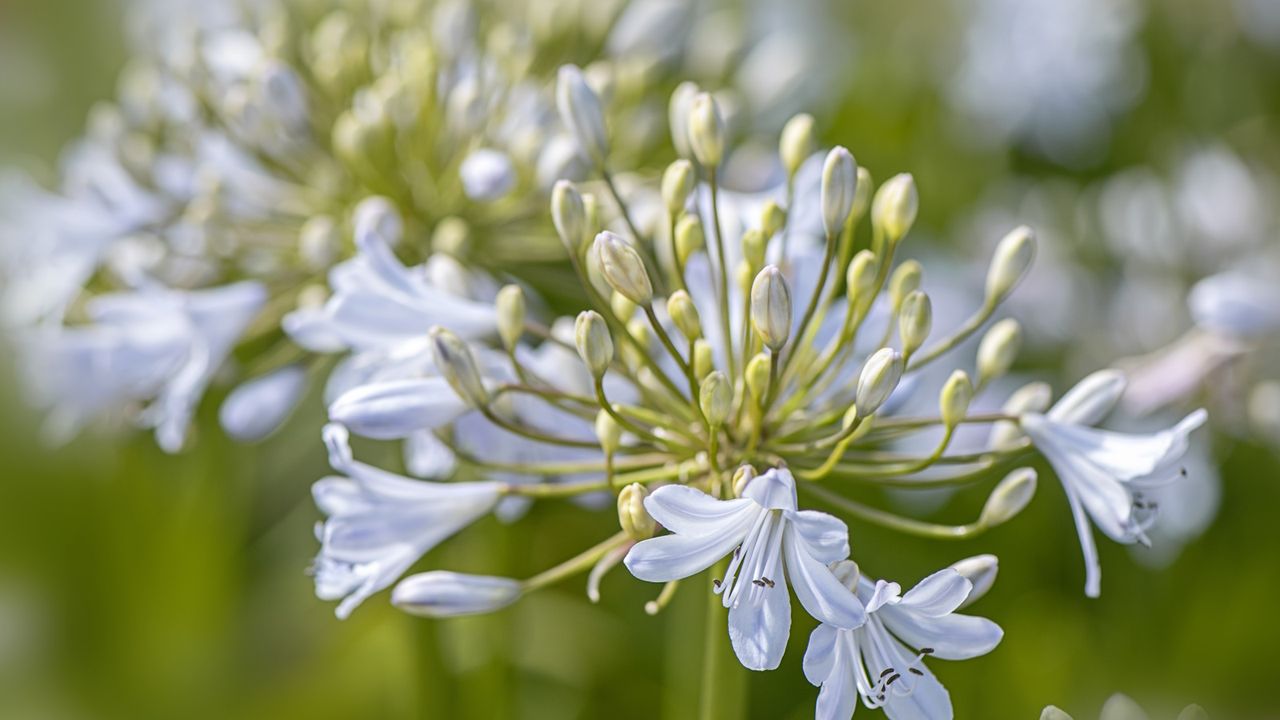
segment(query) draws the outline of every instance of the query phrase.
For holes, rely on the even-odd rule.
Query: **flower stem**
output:
[[[698,718],[702,720],[726,720],[743,717],[745,681],[744,672],[725,642],[727,622],[727,612],[718,595],[707,592],[707,611],[705,621],[701,695]],[[720,577],[726,572],[728,562],[727,558],[714,565],[710,577]]]

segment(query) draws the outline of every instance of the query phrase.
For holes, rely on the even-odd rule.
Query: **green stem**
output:
[[[523,591],[528,592],[545,587],[577,574],[589,571],[599,560],[602,556],[630,541],[629,536],[624,532],[619,532],[613,536],[567,561],[525,580],[522,584]]]
[[[981,521],[958,526],[935,524],[904,517],[868,506],[846,498],[820,486],[805,484],[800,487],[829,505],[857,518],[891,529],[924,538],[954,540],[970,538],[982,534],[988,527]]]

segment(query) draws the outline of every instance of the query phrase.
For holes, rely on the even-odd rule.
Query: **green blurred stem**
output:
[[[951,335],[912,358],[908,370],[915,370],[929,363],[945,354],[963,342],[979,329],[994,313],[997,307],[995,303],[988,302]]]
[[[728,288],[728,269],[720,218],[718,181],[716,168],[708,168],[708,182],[710,187],[714,240],[718,258],[718,303],[721,331],[730,377],[736,377],[736,359],[734,351],[730,323]]]
[[[606,540],[576,556],[558,565],[528,579],[522,583],[524,593],[540,589],[577,574],[588,571],[607,553],[620,547],[632,539],[624,532],[619,532]]]
[[[978,535],[988,529],[982,521],[956,526],[931,523],[904,517],[868,506],[849,499],[820,486],[804,483],[800,488],[831,506],[849,515],[881,526],[908,534],[931,539],[957,540],[970,538]]]
[[[731,720],[744,716],[743,694],[745,689],[745,672],[726,645],[727,611],[718,595],[708,592],[704,634],[703,669],[698,719],[703,720]],[[711,571],[711,578],[721,578],[727,570],[729,559],[725,558],[716,564]]]

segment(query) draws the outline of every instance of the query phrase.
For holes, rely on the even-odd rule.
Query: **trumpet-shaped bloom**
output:
[[[504,483],[492,482],[440,483],[413,480],[353,460],[345,428],[332,424],[324,430],[332,466],[346,477],[327,477],[313,485],[313,497],[328,518],[317,531],[323,547],[314,565],[316,593],[322,600],[341,600],[335,614],[345,619],[364,599],[392,584],[426,552],[492,510],[502,496]]]
[[[1101,570],[1089,520],[1116,542],[1150,544],[1146,531],[1155,520],[1157,508],[1144,497],[1144,492],[1177,480],[1184,471],[1182,463],[1189,446],[1188,436],[1208,418],[1203,409],[1193,412],[1172,428],[1149,434],[1128,434],[1087,427],[1105,414],[1124,390],[1123,377],[1111,370],[1089,376],[1045,414],[1029,413],[1020,417],[1021,427],[1055,470],[1067,495],[1086,562],[1086,593],[1090,598],[1100,596]]]
[[[954,613],[973,593],[972,583],[951,567],[928,576],[903,596],[897,583],[859,579],[855,594],[865,605],[868,621],[857,629],[845,629],[823,624],[812,632],[802,665],[809,682],[821,686],[815,714],[819,720],[845,720],[854,714],[859,696],[868,708],[882,708],[891,720],[948,720],[954,716],[948,692],[922,662],[927,657],[955,660],[972,658],[990,652],[1002,640],[1003,630],[988,619]]]
[[[432,571],[411,576],[400,582],[392,591],[392,603],[406,612],[426,617],[448,617],[476,614],[495,611],[513,603],[520,597],[522,591],[521,582],[510,578],[464,574],[446,571]]]
[[[636,578],[652,582],[664,582],[688,577],[707,569],[726,555],[733,555],[723,579],[713,585],[729,612],[729,634],[736,654],[745,667],[755,670],[775,669],[779,665],[789,636],[791,607],[787,586],[789,580],[803,607],[819,621],[841,628],[854,628],[866,621],[862,605],[833,575],[827,564],[847,558],[849,550],[846,526],[841,520],[820,512],[797,510],[795,480],[787,469],[773,469],[749,482],[740,498],[722,501],[691,487],[671,485],[660,488],[645,500],[646,510],[672,534],[643,541],[634,546],[623,562]]]

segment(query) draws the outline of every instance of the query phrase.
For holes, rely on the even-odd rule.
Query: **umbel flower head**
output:
[[[713,96],[684,85],[672,96],[674,145],[691,151],[648,187],[619,188],[610,181],[614,150],[608,142],[597,144],[600,185],[560,181],[547,205],[588,307],[575,317],[542,319],[536,302],[510,303],[516,289],[487,289],[488,298],[504,295],[501,343],[494,343],[485,295],[458,287],[458,315],[443,310],[455,299],[422,291],[419,270],[403,266],[376,237],[361,243],[360,268],[335,275],[334,300],[315,319],[316,338],[335,337],[332,349],[352,351],[339,372],[329,418],[371,438],[406,439],[407,464],[459,488],[479,483],[501,514],[531,500],[617,494],[618,531],[561,564],[524,580],[435,570],[401,581],[391,599],[411,613],[438,616],[495,610],[553,582],[586,572],[588,597],[599,598],[602,578],[621,563],[638,579],[664,585],[646,611],[659,613],[681,587],[707,594],[725,609],[729,641],[746,668],[777,668],[790,634],[791,598],[821,623],[805,662],[810,679],[822,686],[821,715],[846,717],[856,696],[899,717],[950,717],[950,699],[921,663],[927,655],[958,659],[987,653],[1002,637],[994,623],[953,612],[992,584],[995,558],[975,558],[930,577],[905,595],[895,585],[858,580],[850,571],[848,519],[939,540],[972,537],[1015,518],[1034,496],[1037,473],[1019,464],[1038,448],[1057,470],[1079,519],[1078,503],[1115,540],[1139,540],[1154,511],[1137,494],[1144,481],[1177,480],[1180,455],[1200,415],[1155,438],[1126,437],[1080,427],[1098,421],[1114,398],[1106,383],[1085,382],[1046,413],[1052,396],[1040,382],[1007,395],[997,391],[1016,361],[1021,332],[1015,320],[992,321],[1034,257],[1034,233],[1013,228],[994,255],[985,288],[964,322],[936,322],[923,265],[901,259],[921,202],[911,175],[899,174],[879,189],[844,147],[796,161],[796,148],[812,147],[812,122],[793,120],[780,140],[778,183],[761,194],[736,193],[722,186],[722,163],[733,154]],[[935,523],[883,509],[850,493],[856,487],[939,488],[983,484],[1011,466],[971,523]],[[405,513],[390,504],[369,506],[360,521],[394,527],[398,537],[442,539],[489,509],[450,515],[449,522]],[[387,571],[352,595],[361,598],[396,581]],[[595,106],[566,107],[582,128],[591,128]],[[432,544],[405,540],[415,559]],[[561,105],[573,105],[582,88],[569,88]],[[401,555],[378,569],[406,570]],[[430,524],[433,532],[415,536],[414,523]],[[906,415],[909,403],[935,410]],[[939,394],[919,399],[931,382]]]

